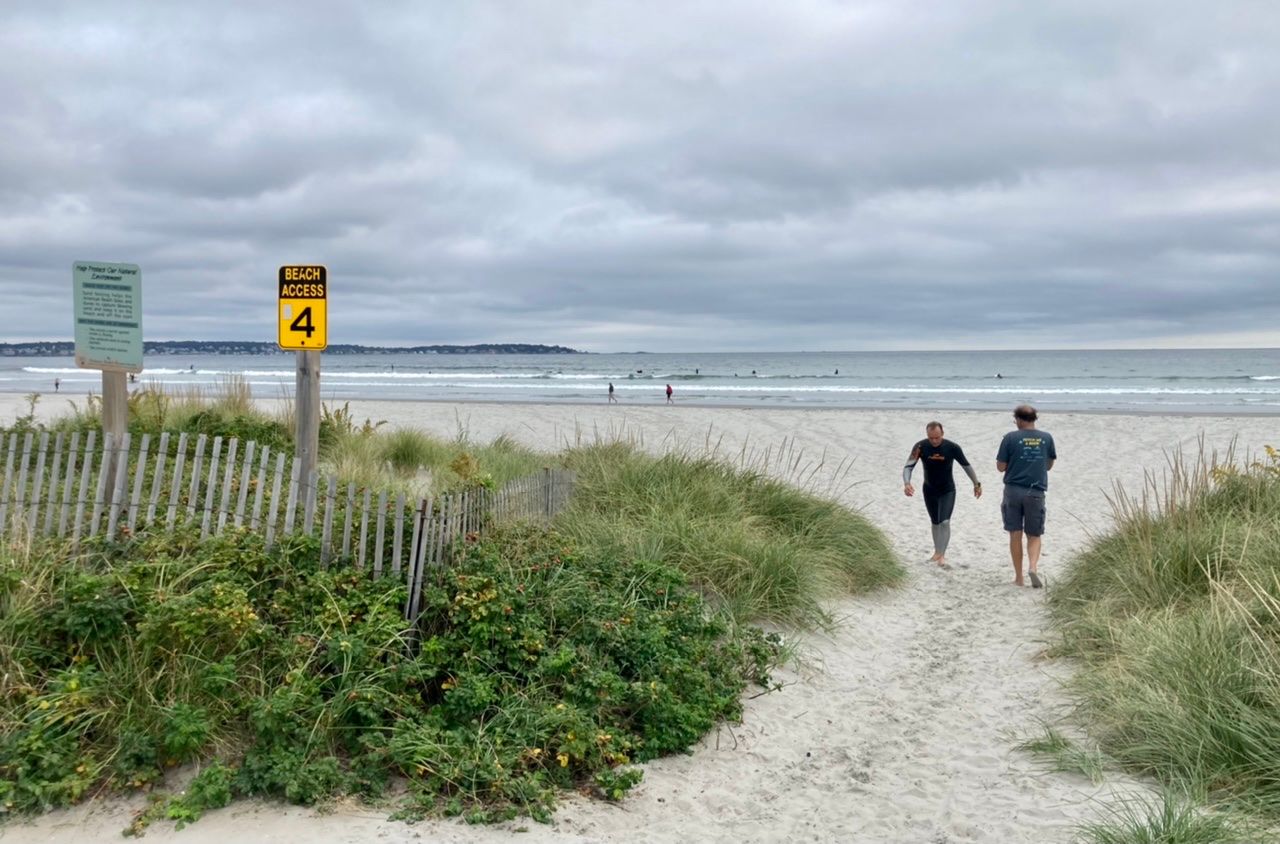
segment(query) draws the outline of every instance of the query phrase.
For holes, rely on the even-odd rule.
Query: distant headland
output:
[[[576,349],[555,345],[515,343],[487,343],[470,345],[425,345],[402,347],[369,346],[352,344],[330,344],[323,352],[328,355],[389,354],[427,354],[432,355],[483,354],[586,354]],[[188,341],[144,341],[144,354],[156,355],[257,355],[282,353],[277,344],[272,342],[217,340],[192,340]],[[69,341],[37,341],[18,343],[0,343],[0,357],[70,356],[74,354],[74,343]]]

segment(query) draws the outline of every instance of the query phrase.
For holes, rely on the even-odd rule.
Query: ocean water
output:
[[[1019,351],[914,352],[507,355],[429,355],[407,354],[327,355],[322,358],[322,396],[325,401],[356,399],[605,403],[611,381],[621,405],[663,405],[666,385],[672,385],[677,403],[763,407],[1005,409],[1024,402],[1054,410],[1280,414],[1280,349],[1253,350]],[[174,388],[213,387],[230,375],[246,378],[257,397],[275,397],[292,393],[294,380],[293,354],[246,356],[150,355],[137,385],[159,384]],[[100,373],[76,368],[71,358],[0,357],[0,392],[54,394],[54,378],[61,380],[59,392],[73,396],[100,391]]]

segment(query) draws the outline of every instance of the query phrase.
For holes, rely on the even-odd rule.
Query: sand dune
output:
[[[922,435],[929,414],[904,411],[814,411],[604,406],[470,405],[352,402],[354,414],[453,435],[460,425],[482,441],[504,432],[541,449],[626,429],[652,449],[717,442],[727,456],[791,443],[812,483],[862,511],[888,534],[913,575],[902,589],[832,604],[842,623],[834,633],[802,636],[806,664],[781,672],[786,688],[748,701],[744,722],[712,733],[693,754],[648,764],[643,785],[619,807],[576,797],[567,799],[550,827],[527,821],[500,828],[472,828],[445,820],[406,826],[368,808],[340,807],[329,813],[248,802],[211,815],[178,834],[161,823],[147,840],[184,842],[555,841],[1069,842],[1074,824],[1091,817],[1118,792],[1145,791],[1146,785],[1115,774],[1100,788],[1077,776],[1047,772],[1013,746],[1066,705],[1058,685],[1071,666],[1043,660],[1043,592],[1015,588],[999,517],[1000,480],[993,466],[996,445],[1013,420],[1003,413],[947,413],[947,436],[963,445],[986,485],[987,496],[974,501],[958,472],[961,494],[953,522],[952,571],[943,572],[924,561],[932,551],[924,506],[901,494],[900,469],[910,445]],[[1197,447],[1197,435],[1222,448],[1237,434],[1243,447],[1280,440],[1274,419],[1058,414],[1041,419],[1058,442],[1059,464],[1052,473],[1043,569],[1051,589],[1056,572],[1097,531],[1107,529],[1112,478],[1136,486],[1146,470],[1160,471],[1173,446]],[[53,814],[28,824],[0,827],[5,842],[116,841],[129,813],[123,803],[111,802]],[[0,397],[0,421],[14,418],[21,399]]]

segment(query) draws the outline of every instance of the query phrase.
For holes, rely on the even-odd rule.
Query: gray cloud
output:
[[[1280,312],[1280,59],[1280,9],[1269,1],[1010,4],[989,0],[931,6],[809,0],[783,6],[771,3],[378,4],[363,11],[338,3],[244,4],[14,3],[0,39],[0,241],[1,340],[70,336],[70,261],[79,258],[131,261],[143,266],[146,332],[153,338],[273,338],[274,269],[282,263],[326,262],[333,282],[331,342],[551,342],[599,350],[986,347],[1268,342]]]

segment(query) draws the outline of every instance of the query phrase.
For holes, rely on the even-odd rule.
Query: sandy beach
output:
[[[833,603],[838,630],[800,637],[806,660],[779,673],[785,689],[749,700],[743,722],[710,734],[693,754],[646,764],[644,783],[620,806],[569,796],[548,827],[529,820],[497,828],[474,828],[450,821],[398,824],[376,808],[340,806],[327,811],[240,802],[177,833],[163,822],[147,833],[148,841],[210,842],[505,841],[715,841],[968,842],[1069,842],[1076,824],[1091,819],[1118,795],[1148,790],[1146,785],[1113,772],[1100,788],[1078,775],[1051,773],[1014,746],[1065,711],[1060,685],[1071,665],[1044,660],[1043,592],[1015,588],[999,516],[1000,481],[993,462],[999,438],[1013,426],[1009,413],[940,413],[948,438],[962,445],[986,486],[986,496],[975,501],[960,473],[949,572],[925,562],[932,550],[924,505],[901,494],[901,464],[933,414],[913,411],[827,411],[560,405],[460,405],[396,402],[351,402],[354,416],[453,436],[460,428],[483,442],[505,433],[535,448],[552,449],[576,441],[629,433],[654,451],[716,443],[726,457],[777,450],[787,441],[809,483],[861,511],[887,534],[912,575],[902,589]],[[1237,436],[1242,450],[1280,443],[1277,418],[1095,415],[1044,414],[1040,425],[1056,437],[1059,455],[1048,497],[1049,519],[1041,568],[1051,590],[1056,573],[1093,533],[1107,530],[1113,479],[1136,491],[1146,471],[1161,472],[1171,448],[1225,447]],[[137,802],[108,801],[0,828],[4,842],[115,842]],[[7,425],[24,408],[20,396],[0,396],[0,421]],[[62,412],[52,401],[42,412]]]

